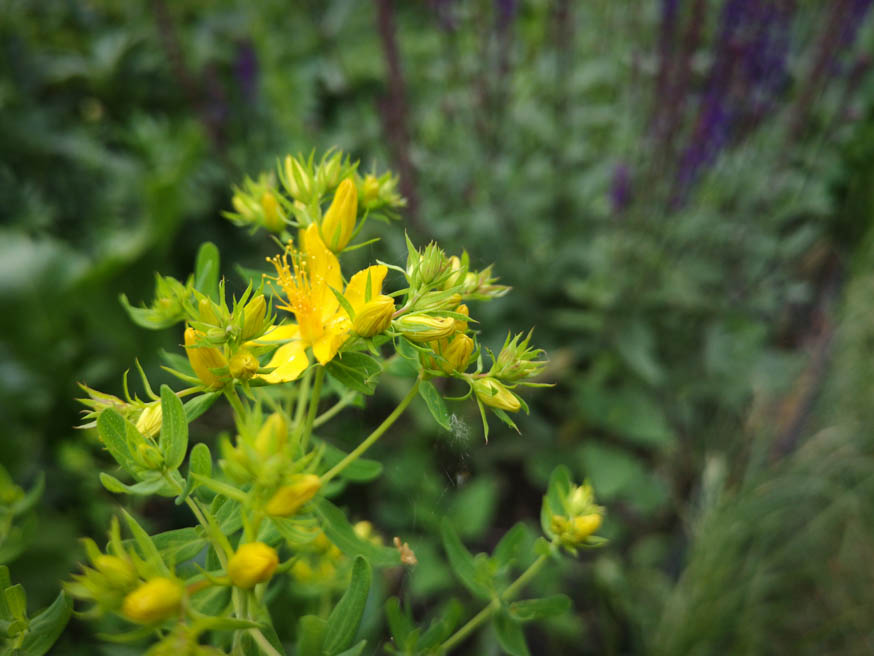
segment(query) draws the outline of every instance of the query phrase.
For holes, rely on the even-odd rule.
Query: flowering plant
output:
[[[344,255],[368,242],[354,243],[369,218],[392,220],[404,204],[391,174],[362,176],[344,154],[330,151],[320,161],[290,156],[278,165],[278,175],[264,174],[235,190],[228,218],[242,226],[274,234],[282,249],[238,297],[229,297],[216,247],[208,242],[199,250],[194,273],[186,282],[158,275],[154,302],[137,308],[121,298],[135,323],[152,330],[179,326],[183,354],[169,354],[167,369],[183,383],[178,390],[163,384],[156,394],[140,367],[145,400],[130,394],[125,376],[124,399],[87,387],[85,427],[95,428],[102,444],[117,463],[119,471],[99,474],[105,489],[120,495],[162,497],[189,508],[194,525],[150,535],[127,510],[111,524],[107,546],[84,540],[89,563],[64,586],[70,596],[88,604],[87,617],[115,616],[124,622],[110,640],[152,642],[148,654],[284,654],[360,655],[367,642],[360,627],[367,601],[383,586],[373,586],[374,570],[417,566],[416,553],[397,536],[390,547],[371,522],[352,523],[333,499],[349,484],[361,484],[381,475],[381,463],[362,457],[418,396],[438,425],[451,429],[446,399],[477,404],[487,439],[490,415],[516,429],[512,414],[528,408],[519,393],[523,387],[545,385],[536,380],[546,364],[542,351],[530,345],[531,334],[508,336],[497,356],[479,343],[479,327],[467,304],[497,298],[509,292],[488,269],[474,270],[466,253],[450,257],[434,243],[419,249],[408,239],[404,266],[379,261],[349,275],[341,264]],[[575,486],[566,468],[555,470],[544,498],[541,521],[544,536],[531,543],[522,523],[509,531],[490,554],[471,555],[445,517],[440,532],[451,569],[461,584],[486,606],[464,624],[460,604],[450,605],[420,629],[396,597],[383,604],[391,638],[383,648],[397,654],[444,654],[482,625],[492,621],[503,649],[512,654],[527,654],[521,623],[565,611],[571,603],[566,596],[513,600],[548,561],[604,542],[595,535],[603,514],[588,485]],[[339,413],[375,394],[383,375],[405,380],[407,389],[394,410],[347,454],[331,442],[330,423]],[[231,407],[234,435],[189,445],[189,425],[222,398]],[[306,610],[291,617],[280,595],[286,587],[302,593]],[[457,386],[451,398],[440,391]],[[518,565],[525,571],[510,580]]]

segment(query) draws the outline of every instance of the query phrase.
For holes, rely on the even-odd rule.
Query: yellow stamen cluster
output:
[[[311,344],[325,333],[322,318],[322,304],[324,292],[331,293],[324,276],[312,270],[313,257],[297,250],[289,243],[285,252],[268,260],[274,265],[277,273],[276,281],[283,293],[285,299],[278,307],[293,313],[298,323],[303,341]],[[328,262],[328,267],[334,266]]]

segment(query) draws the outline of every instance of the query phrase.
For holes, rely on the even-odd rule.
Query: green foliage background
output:
[[[696,143],[696,113],[720,39],[718,6],[695,19],[693,3],[679,3],[682,24],[702,26],[672,140],[659,137],[656,120],[669,100],[660,84],[662,4],[615,2],[302,2],[6,2],[0,3],[0,459],[18,483],[28,488],[45,471],[46,487],[37,516],[22,526],[21,551],[5,558],[36,609],[49,603],[81,554],[70,547],[81,534],[101,538],[117,503],[100,487],[94,470],[107,460],[90,435],[77,431],[76,380],[113,393],[137,356],[159,384],[158,349],[172,349],[182,336],[148,333],[130,322],[116,299],[148,300],[155,270],[184,278],[201,240],[216,241],[226,262],[258,263],[270,248],[221,219],[233,185],[288,153],[338,146],[370,164],[398,169],[411,199],[406,228],[418,242],[435,237],[452,252],[467,248],[476,266],[491,264],[515,293],[485,309],[480,319],[493,330],[520,331],[532,323],[552,362],[547,378],[558,386],[531,395],[532,415],[520,418],[521,437],[502,429],[483,445],[476,417],[458,414],[451,434],[434,432],[424,405],[379,448],[385,475],[350,503],[354,515],[410,542],[421,563],[406,579],[384,583],[424,613],[457,592],[437,540],[440,518],[448,514],[465,543],[488,550],[516,520],[535,520],[549,471],[562,462],[591,480],[607,510],[610,547],[542,580],[543,593],[569,593],[575,611],[528,633],[535,654],[869,653],[872,642],[871,403],[872,184],[874,175],[874,77],[869,70],[874,30],[867,14],[854,42],[840,34],[830,69],[816,69],[837,8],[798,1],[791,24],[787,78],[765,114],[747,122],[699,170],[679,202],[676,185],[686,143]],[[89,626],[73,620],[56,653],[95,653]],[[184,520],[157,509],[138,509],[156,526],[171,528]],[[484,632],[466,653],[498,653],[494,636]],[[405,252],[394,237],[371,247],[369,257]],[[199,427],[207,434],[226,426],[227,417],[212,414]],[[368,610],[371,632],[382,636],[376,609]],[[362,412],[349,420],[361,429],[372,419]]]

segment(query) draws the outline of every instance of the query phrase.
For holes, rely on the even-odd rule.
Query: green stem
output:
[[[312,370],[310,367],[305,373],[300,385],[294,419],[294,426],[296,434],[300,430],[303,420],[303,416],[309,396],[309,390],[312,374]]]
[[[345,394],[331,407],[320,415],[315,418],[312,425],[313,428],[319,427],[334,417],[344,408],[355,399],[358,393],[354,391]]]
[[[324,367],[319,366],[316,370],[312,391],[310,397],[310,401],[309,410],[307,414],[306,421],[300,441],[299,451],[302,455],[305,452],[308,441],[311,434],[318,408],[325,371]]]
[[[263,634],[260,629],[253,628],[248,630],[250,634],[261,649],[263,651],[270,656],[284,656],[282,653],[275,649]]]
[[[247,412],[234,386],[229,384],[224,390],[225,395],[233,409],[237,419],[237,425],[240,426],[247,415]]]
[[[443,653],[462,642],[465,638],[487,620],[500,608],[502,600],[512,599],[542,568],[549,558],[547,554],[541,554],[519,577],[488,605],[438,647],[438,653]]]
[[[363,441],[357,447],[326,473],[321,476],[321,480],[323,485],[332,479],[358,458],[383,435],[386,431],[400,416],[416,396],[422,379],[420,377],[390,415]]]

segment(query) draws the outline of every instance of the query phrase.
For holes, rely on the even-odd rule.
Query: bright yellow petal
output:
[[[273,327],[258,339],[249,343],[258,346],[270,345],[271,343],[293,339],[299,337],[299,326],[293,323]]]
[[[306,345],[300,341],[293,341],[278,347],[267,366],[269,368],[276,368],[271,372],[260,377],[267,382],[272,383],[290,382],[298,378],[309,365],[309,358],[306,352]]]
[[[301,247],[307,259],[307,273],[311,290],[311,298],[313,306],[321,308],[321,317],[328,318],[335,314],[339,303],[330,288],[342,291],[342,276],[339,262],[336,257],[325,245],[321,238],[316,224],[312,224],[300,233]]]
[[[384,265],[373,265],[353,275],[348,284],[345,291],[344,296],[356,313],[365,305],[365,294],[367,286],[367,280],[369,275],[371,282],[371,299],[381,294],[382,285],[387,273],[387,267]]]
[[[351,322],[344,312],[338,312],[332,321],[326,326],[324,335],[312,344],[313,353],[320,364],[325,365],[333,359],[340,347],[344,344],[348,337],[351,326]]]

